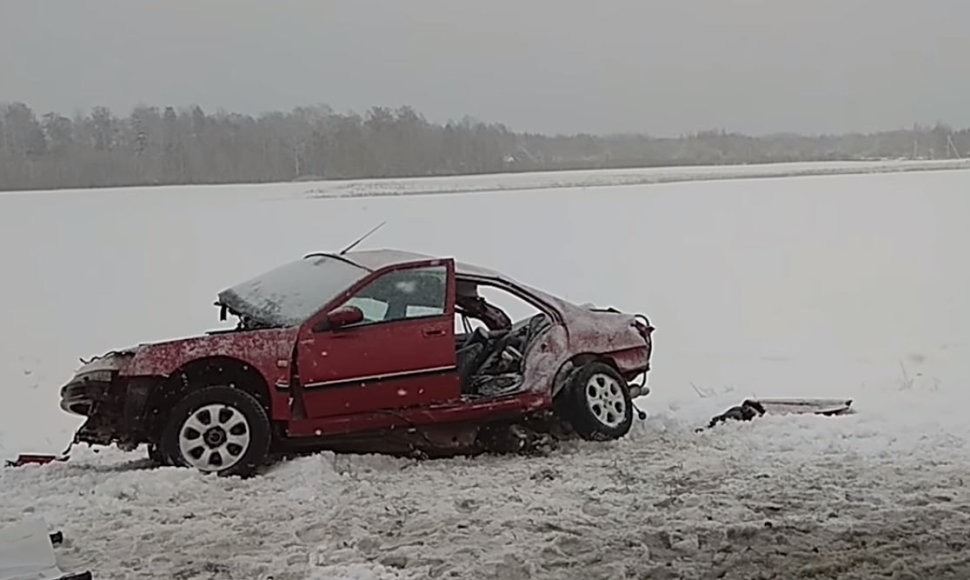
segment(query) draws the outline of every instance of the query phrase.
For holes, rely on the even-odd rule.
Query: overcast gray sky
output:
[[[435,122],[470,114],[483,120],[504,122],[514,129],[552,133],[634,131],[665,135],[715,127],[760,134],[778,131],[819,132],[867,131],[940,121],[970,127],[970,0],[603,0],[599,1],[321,0],[0,0],[0,102],[24,101],[40,113],[51,109],[67,113],[101,104],[125,115],[135,104],[189,105],[251,113],[324,102],[341,111],[410,104]]]

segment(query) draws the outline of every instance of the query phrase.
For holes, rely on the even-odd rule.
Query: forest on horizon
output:
[[[256,183],[336,179],[434,176],[509,172],[812,161],[891,159],[944,159],[970,156],[970,129],[955,130],[941,123],[879,132],[832,135],[779,134],[754,136],[720,130],[703,131],[675,137],[652,137],[644,134],[576,135],[545,135],[514,131],[501,124],[468,119],[434,124],[410,107],[370,107],[365,113],[337,113],[325,104],[253,115],[220,111],[209,114],[199,107],[137,106],[125,117],[102,106],[68,116],[53,111],[39,115],[24,103],[0,103],[0,191],[149,185]]]

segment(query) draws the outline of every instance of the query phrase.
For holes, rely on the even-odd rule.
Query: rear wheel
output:
[[[211,386],[190,393],[177,403],[169,416],[162,436],[161,447],[164,454],[176,465],[194,468],[204,472],[215,472],[222,475],[250,476],[265,462],[269,448],[271,436],[270,425],[266,412],[256,399],[244,391],[226,386]]]
[[[559,406],[561,414],[581,437],[588,440],[612,440],[621,438],[629,432],[633,419],[633,405],[627,382],[623,378],[612,366],[600,361],[594,361],[583,366],[575,372],[564,390],[560,395],[562,399]]]

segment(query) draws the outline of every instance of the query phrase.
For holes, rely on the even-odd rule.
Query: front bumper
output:
[[[85,416],[89,416],[100,406],[111,403],[112,396],[117,389],[112,389],[113,385],[111,379],[107,381],[101,380],[87,380],[72,382],[62,387],[60,394],[60,406],[62,410],[74,414]]]
[[[75,436],[75,441],[104,445],[118,443],[123,446],[135,446],[142,442],[146,442],[154,427],[149,410],[149,398],[156,379],[131,379],[119,376],[115,373],[78,376],[61,388],[60,408],[67,412],[88,417]]]

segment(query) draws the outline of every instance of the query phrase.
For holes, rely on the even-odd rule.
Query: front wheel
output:
[[[270,425],[266,412],[256,399],[244,391],[226,386],[210,386],[190,393],[177,403],[169,416],[162,436],[161,447],[165,455],[177,465],[195,468],[204,472],[215,472],[221,475],[236,475],[245,477],[253,474],[265,461],[269,449],[271,436]]]
[[[600,361],[593,361],[576,370],[561,394],[560,412],[581,437],[588,440],[612,440],[621,438],[629,432],[633,419],[633,405],[627,382],[612,366]]]
[[[166,466],[171,464],[171,463],[165,454],[161,451],[159,447],[151,443],[148,447],[148,457],[151,463],[156,466]]]

